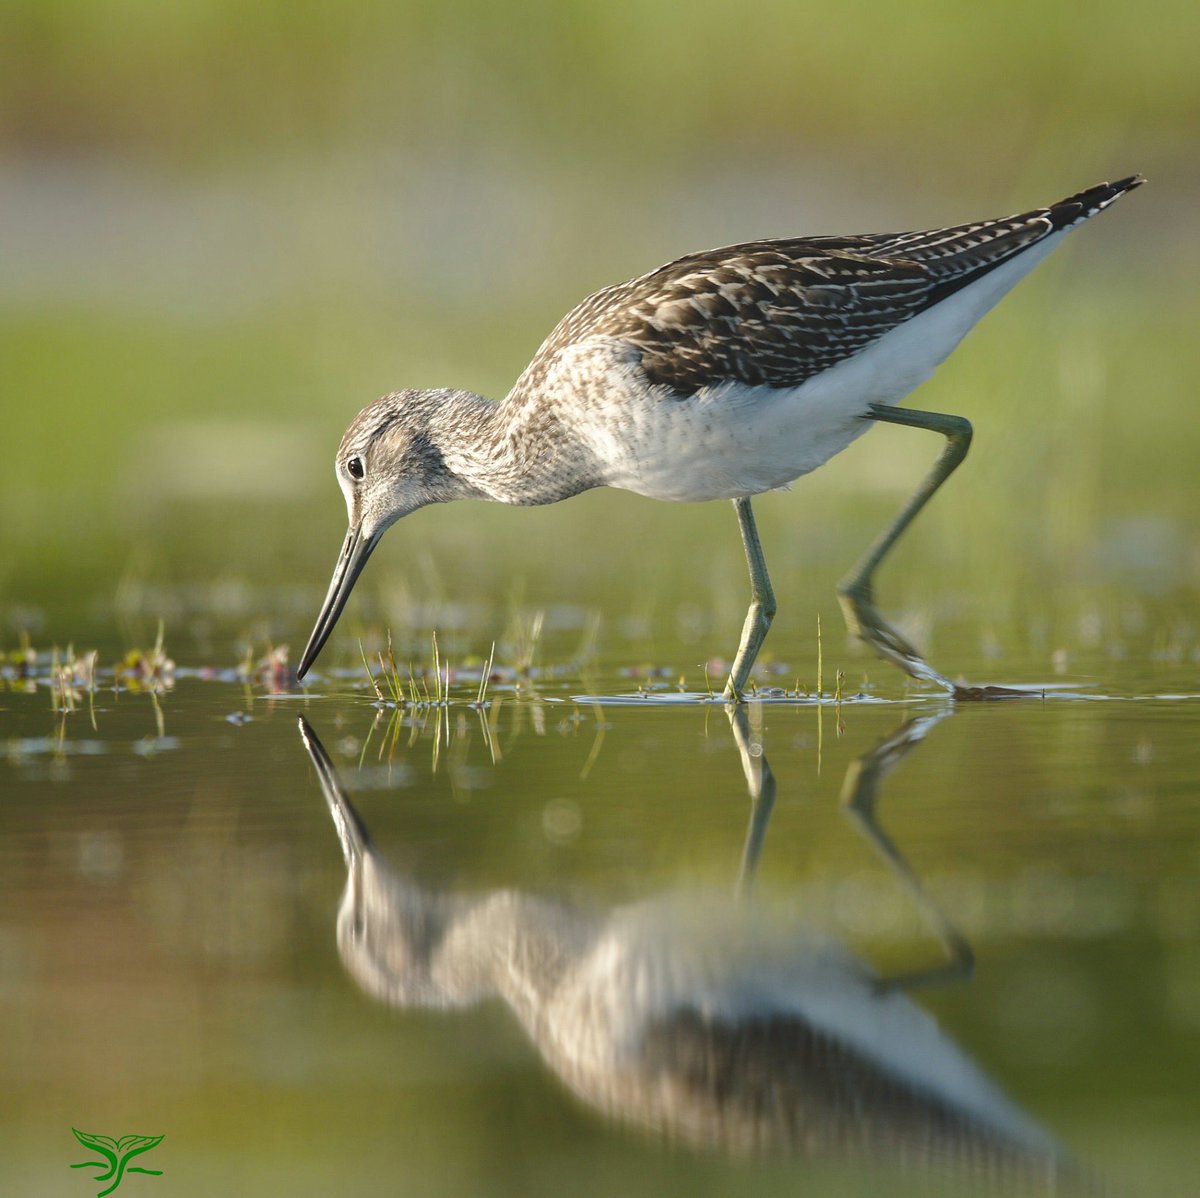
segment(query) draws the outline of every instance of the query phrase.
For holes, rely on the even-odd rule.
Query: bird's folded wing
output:
[[[817,248],[806,243],[758,243],[686,258],[623,286],[619,300],[596,314],[588,333],[618,337],[636,350],[649,381],[686,396],[705,386],[733,380],[751,385],[796,386],[850,356],[920,310],[935,281],[925,266],[903,259],[876,259],[835,247]]]

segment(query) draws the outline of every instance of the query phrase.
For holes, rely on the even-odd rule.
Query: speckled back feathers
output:
[[[1113,184],[1102,184],[1051,206],[1014,216],[925,231],[755,241],[688,255],[635,279],[600,290],[569,312],[545,341],[520,384],[535,388],[553,357],[571,344],[595,336],[620,339],[638,354],[646,380],[683,398],[703,387],[733,380],[750,385],[793,387],[826,370],[1042,239],[1094,214],[1143,180],[1135,175]]]

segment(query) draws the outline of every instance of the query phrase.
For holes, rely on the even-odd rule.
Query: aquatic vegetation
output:
[[[38,654],[31,644],[28,632],[23,629],[19,635],[18,647],[6,652],[0,649],[0,678],[10,683],[32,680],[37,668]]]
[[[823,693],[823,647],[822,630],[820,614],[818,612],[817,617],[817,677],[816,682],[817,696],[820,697]]]
[[[534,658],[539,649],[543,634],[546,614],[544,608],[529,612],[514,610],[501,643],[512,659],[512,667],[519,679],[532,680]]]
[[[114,669],[114,685],[132,690],[146,690],[159,693],[174,686],[175,680],[175,663],[166,653],[164,647],[164,625],[160,619],[154,647],[147,651],[136,648],[129,650]]]
[[[360,658],[368,685],[374,693],[377,704],[397,708],[427,709],[448,707],[451,703],[451,686],[459,678],[440,648],[436,631],[432,632],[430,659],[425,667],[408,662],[406,675],[401,674],[396,658],[390,629],[386,635],[386,648],[377,652],[378,672],[374,672],[361,639],[358,643]],[[481,661],[474,699],[468,702],[468,706],[483,709],[489,705],[488,694],[492,681],[497,677],[495,666],[495,642],[493,642],[488,657]],[[467,669],[462,672],[464,677],[472,677],[475,671]]]
[[[288,665],[288,645],[270,646],[266,654],[255,663],[252,679],[271,693],[286,693],[296,688],[295,670]]]
[[[380,703],[384,702],[384,696],[375,677],[372,673],[362,642],[361,637],[358,641],[358,645],[363,666],[369,684],[374,691],[377,699]]]
[[[480,708],[486,706],[488,689],[492,680],[495,654],[495,643],[493,640],[487,661],[481,672],[479,688],[473,706]]]
[[[93,700],[96,688],[96,665],[99,651],[93,650],[80,655],[75,654],[73,646],[69,646],[63,656],[55,645],[52,651],[49,680],[52,698],[52,709],[61,712],[73,712],[86,694],[90,704]],[[94,709],[92,718],[94,726]]]

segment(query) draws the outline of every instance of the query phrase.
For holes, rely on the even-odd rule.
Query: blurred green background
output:
[[[1200,10],[1164,0],[1143,4],[782,3],[362,3],[9,3],[0,40],[0,320],[5,456],[0,485],[0,645],[28,626],[41,641],[149,639],[159,615],[179,634],[194,607],[294,643],[306,633],[345,525],[331,458],[344,425],[363,403],[398,386],[455,385],[501,397],[558,316],[593,289],[695,249],[765,235],[919,227],[1020,210],[1138,169],[1151,183],[1080,234],[1000,307],[920,394],[920,405],[968,414],[979,433],[972,457],[887,569],[888,600],[927,631],[956,616],[1000,642],[1055,641],[1092,613],[1111,624],[1134,602],[1141,628],[1179,631],[1200,585],[1196,321],[1195,137],[1200,124]],[[458,505],[404,523],[368,571],[346,627],[365,613],[430,624],[445,601],[484,603],[472,649],[483,649],[513,602],[580,605],[641,631],[629,655],[662,653],[680,603],[729,632],[706,649],[729,653],[744,601],[744,568],[727,505],[687,508],[599,492],[541,512]],[[816,608],[838,623],[830,588],[937,452],[925,434],[878,430],[814,477],[757,505],[783,610],[771,647],[787,657],[808,651]],[[630,520],[643,530],[640,554],[627,552]]]

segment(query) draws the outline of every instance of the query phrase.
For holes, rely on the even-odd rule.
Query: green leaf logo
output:
[[[102,1156],[104,1160],[83,1162],[69,1166],[73,1168],[96,1167],[107,1170],[96,1175],[94,1181],[106,1181],[112,1179],[112,1184],[97,1194],[97,1198],[103,1198],[117,1188],[126,1171],[160,1176],[162,1171],[127,1165],[130,1159],[157,1146],[163,1139],[163,1135],[153,1136],[128,1135],[116,1140],[111,1137],[84,1132],[72,1127],[73,1134],[81,1144]]]

